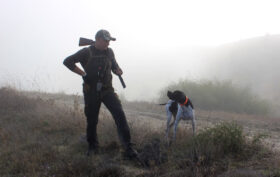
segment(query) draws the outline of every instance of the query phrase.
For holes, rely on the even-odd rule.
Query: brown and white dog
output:
[[[195,113],[194,107],[191,101],[182,91],[177,90],[173,92],[169,91],[167,93],[168,98],[170,99],[166,104],[165,109],[166,107],[167,119],[166,137],[168,140],[169,130],[173,125],[175,123],[174,127],[173,140],[177,139],[176,138],[176,134],[178,125],[181,119],[184,120],[191,120],[192,122],[193,135],[195,135],[196,126]],[[172,123],[170,125],[170,122],[172,118],[173,115],[174,119]]]

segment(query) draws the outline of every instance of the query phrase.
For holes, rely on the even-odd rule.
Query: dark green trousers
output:
[[[124,112],[120,101],[118,97],[114,91],[108,91],[101,93],[103,94],[98,94],[95,89],[92,88],[86,84],[83,84],[83,87],[85,107],[84,111],[87,118],[87,140],[89,144],[89,146],[93,147],[93,148],[98,146],[97,128],[99,111],[100,109],[101,103],[103,103],[111,113],[117,127],[118,134],[121,142],[124,147],[125,148],[126,148],[131,144],[131,140],[130,131],[127,122],[126,117]]]

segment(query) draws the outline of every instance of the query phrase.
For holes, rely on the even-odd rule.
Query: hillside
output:
[[[235,42],[224,45],[219,46],[212,50],[207,54],[204,59],[205,63],[205,69],[206,77],[208,77],[225,80],[232,80],[234,83],[251,88],[254,92],[258,94],[262,97],[268,99],[278,106],[280,105],[279,99],[280,97],[280,85],[278,84],[280,81],[280,70],[278,69],[280,65],[280,35],[266,35],[266,36],[248,39]]]

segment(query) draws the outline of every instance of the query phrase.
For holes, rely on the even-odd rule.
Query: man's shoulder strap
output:
[[[91,46],[87,47],[87,49],[89,53],[89,55],[86,66],[88,65],[90,61],[93,56],[93,52],[91,48]]]
[[[88,48],[87,46],[87,48],[89,52],[89,59],[92,58],[93,54],[91,47],[90,45]]]

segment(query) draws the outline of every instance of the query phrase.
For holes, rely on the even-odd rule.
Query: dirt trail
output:
[[[275,118],[261,117],[244,115],[224,113],[213,112],[209,112],[196,110],[197,127],[198,131],[206,127],[210,127],[220,122],[225,121],[229,121],[229,122],[233,121],[240,125],[242,125],[247,136],[252,138],[254,135],[263,134],[267,136],[264,140],[265,144],[270,146],[274,150],[280,151],[280,119]],[[137,111],[126,109],[125,108],[125,112],[129,121],[136,119],[141,119],[141,123],[149,123],[149,125],[158,128],[162,128],[163,134],[166,124],[166,117],[164,111],[162,114],[146,112]],[[179,125],[181,127],[183,126],[191,130],[191,121],[181,121]]]

